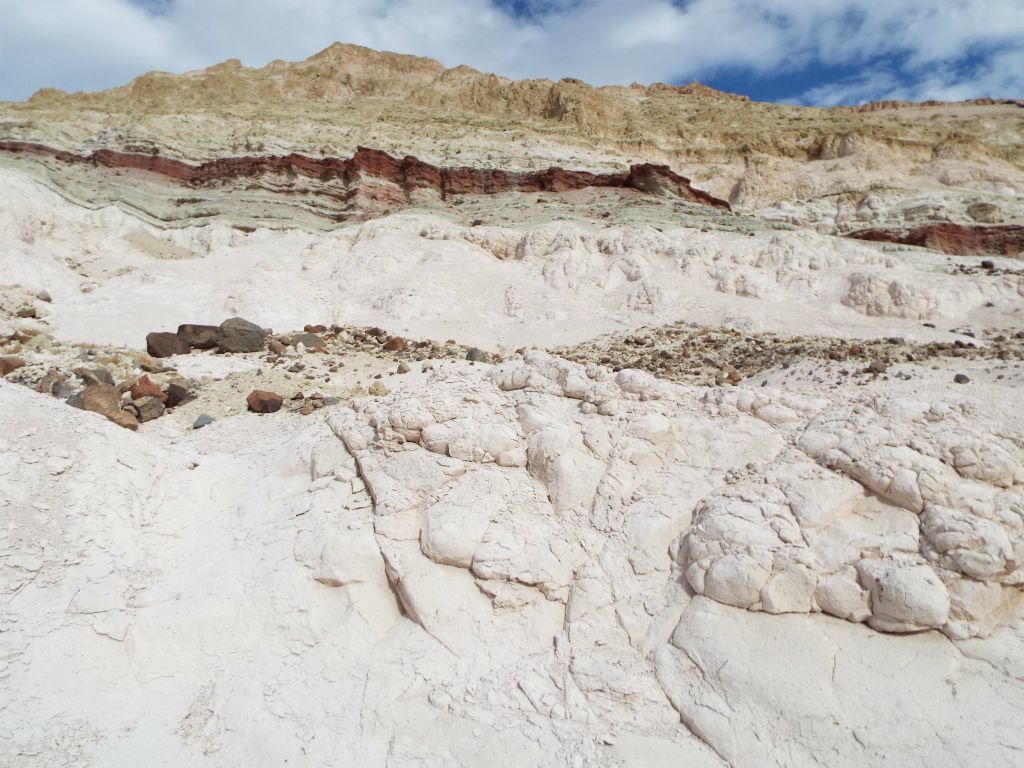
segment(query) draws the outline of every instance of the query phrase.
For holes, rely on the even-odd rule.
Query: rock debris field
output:
[[[891,766],[1016,768],[1024,763],[1024,263],[1020,260],[1024,113],[1016,103],[885,105],[850,112],[754,104],[700,87],[591,88],[577,81],[520,83],[350,46],[335,46],[303,62],[250,70],[230,62],[200,73],[150,76],[101,95],[42,92],[26,103],[0,105],[0,766],[571,766],[575,768]],[[263,94],[270,106],[240,146],[219,92]],[[615,112],[646,117],[648,154],[632,146]],[[301,85],[316,72],[328,79],[322,118]],[[689,114],[707,135],[690,143],[668,127]],[[760,125],[777,143],[729,143]],[[466,153],[452,158],[460,121]],[[201,91],[188,112],[176,100]]]

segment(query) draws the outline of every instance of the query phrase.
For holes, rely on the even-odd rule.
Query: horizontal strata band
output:
[[[222,158],[195,165],[156,154],[126,153],[102,148],[83,156],[36,143],[0,140],[0,152],[24,156],[49,157],[66,164],[86,164],[150,172],[193,186],[209,185],[266,174],[295,175],[327,182],[336,180],[347,186],[359,183],[360,179],[370,177],[397,184],[408,193],[417,190],[433,190],[443,199],[451,195],[474,195],[510,192],[561,192],[590,188],[617,188],[677,198],[729,211],[729,203],[692,186],[690,179],[677,174],[666,165],[642,164],[632,165],[628,172],[598,174],[555,167],[529,172],[467,167],[441,168],[412,157],[396,158],[383,151],[360,147],[350,158],[314,158],[299,154]]]

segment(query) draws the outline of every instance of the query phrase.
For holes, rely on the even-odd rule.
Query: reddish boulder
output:
[[[189,353],[189,347],[179,336],[174,333],[164,332],[151,332],[146,337],[147,352],[151,357],[158,358],[166,358],[174,355],[185,354]]]
[[[392,336],[387,340],[383,346],[383,349],[387,351],[399,351],[407,349],[407,343],[405,339],[399,336]]]
[[[150,379],[148,375],[143,375],[134,386],[132,386],[130,391],[132,400],[137,400],[148,397],[152,397],[158,399],[161,404],[166,403],[167,395],[161,390],[159,386]]]
[[[283,399],[280,395],[272,392],[259,390],[253,390],[247,398],[248,409],[253,412],[258,413],[270,413],[277,412],[282,407]]]

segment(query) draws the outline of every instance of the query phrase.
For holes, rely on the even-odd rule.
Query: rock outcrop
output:
[[[870,241],[887,242],[930,248],[954,255],[985,255],[1018,256],[1024,253],[1024,225],[960,225],[946,222],[926,225],[907,231],[880,229],[870,229],[854,231],[848,237]]]
[[[419,194],[432,195],[442,200],[461,195],[487,195],[511,192],[563,192],[591,188],[627,189],[649,194],[673,197],[726,210],[730,209],[729,203],[693,187],[690,180],[674,172],[666,165],[641,164],[632,166],[628,172],[600,174],[552,167],[538,173],[484,168],[440,168],[412,157],[396,158],[382,151],[359,147],[351,158],[315,158],[297,154],[282,156],[227,157],[192,165],[173,158],[150,154],[144,155],[102,149],[85,156],[26,142],[0,141],[0,152],[11,156],[51,158],[61,163],[75,165],[85,164],[111,169],[124,169],[155,174],[189,187],[213,186],[271,175],[289,178],[303,177],[343,188],[347,197],[354,197],[366,188],[387,184],[395,189],[382,191],[384,198],[376,201],[379,206],[408,204]]]

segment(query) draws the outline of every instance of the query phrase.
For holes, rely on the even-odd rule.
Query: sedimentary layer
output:
[[[972,226],[959,225],[948,222],[921,226],[909,231],[881,229],[869,229],[852,232],[848,236],[852,238],[881,242],[889,242],[931,248],[948,254],[963,255],[993,255],[1016,256],[1024,253],[1024,226],[1015,225],[991,226],[978,225]]]
[[[267,196],[286,207],[299,207],[329,221],[362,220],[409,206],[472,196],[548,192],[557,194],[582,190],[615,191],[677,200],[729,211],[730,204],[692,186],[690,180],[661,165],[637,164],[620,173],[595,173],[554,167],[535,172],[466,167],[440,168],[412,157],[396,158],[384,152],[360,147],[351,158],[318,158],[295,154],[283,156],[227,157],[195,165],[157,154],[130,153],[101,149],[84,156],[29,142],[0,141],[0,160],[45,177],[55,187],[88,204],[116,203],[144,210],[162,221],[185,220],[221,215],[238,217],[247,199],[266,210]]]
[[[99,150],[172,158],[198,165],[223,158],[302,155],[308,158],[349,157],[360,147],[374,147],[396,158],[412,155],[433,166],[537,172],[550,167],[573,168],[596,174],[628,174],[631,166],[645,162],[664,166],[742,212],[830,234],[869,228],[910,229],[930,222],[976,223],[969,211],[979,203],[990,207],[984,223],[1024,224],[1024,112],[1016,102],[900,103],[825,109],[758,103],[700,86],[643,85],[594,87],[575,79],[515,81],[463,67],[447,69],[437,61],[336,44],[301,62],[275,61],[262,68],[248,68],[234,61],[186,74],[149,73],[122,87],[95,94],[69,94],[45,88],[24,104],[0,104],[0,140],[38,143],[85,156]],[[301,215],[290,209],[272,213],[277,218]]]

